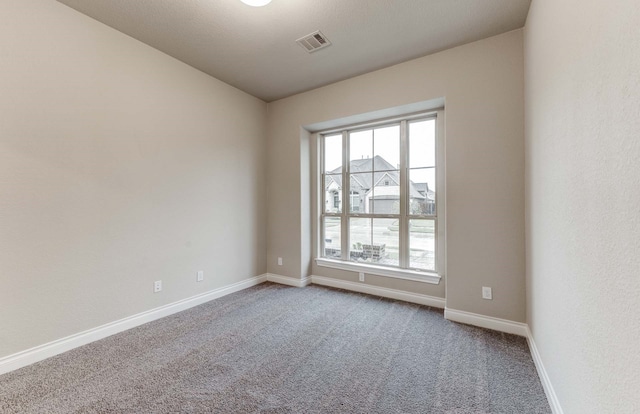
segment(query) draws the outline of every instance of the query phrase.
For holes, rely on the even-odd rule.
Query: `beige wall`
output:
[[[357,281],[357,274],[326,269],[309,263],[312,256],[308,253],[311,214],[308,207],[310,194],[308,145],[308,135],[301,127],[325,121],[443,97],[446,101],[447,257],[447,307],[521,322],[525,321],[525,275],[524,249],[523,56],[522,31],[518,30],[367,74],[269,104],[268,137],[268,272],[299,278],[312,274]],[[441,297],[445,296],[445,283],[433,285],[369,276],[368,283]],[[494,301],[481,300],[481,286],[493,286]],[[284,266],[277,266],[277,257],[283,257]]]
[[[2,1],[0,13],[0,357],[266,272],[265,145],[266,104],[52,0]],[[164,292],[152,294],[153,280],[163,280]],[[196,270],[205,270],[205,282],[195,283]]]
[[[559,1],[533,1],[526,25],[525,49],[526,75],[526,200],[528,321],[541,356],[564,413],[640,413],[640,313],[638,309],[640,294],[640,107],[640,4],[635,0],[612,2]]]

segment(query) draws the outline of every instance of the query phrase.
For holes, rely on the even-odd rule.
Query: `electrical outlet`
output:
[[[360,282],[364,282],[365,280],[365,274],[363,272],[359,272],[359,280]]]
[[[155,281],[154,284],[154,293],[160,292],[162,289],[162,282],[161,280],[159,281]]]
[[[197,274],[197,282],[199,282],[203,281],[204,277],[204,272],[202,271],[198,271]]]
[[[482,297],[483,299],[492,300],[492,288],[490,287],[482,287]]]
[[[277,262],[278,265],[281,266],[283,265],[283,261],[282,257],[278,257]]]

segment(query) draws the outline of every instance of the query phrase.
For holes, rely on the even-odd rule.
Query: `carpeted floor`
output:
[[[305,288],[295,288],[265,283],[85,346],[0,377],[0,413],[333,413],[551,413],[524,338],[445,321],[441,310],[313,285]]]

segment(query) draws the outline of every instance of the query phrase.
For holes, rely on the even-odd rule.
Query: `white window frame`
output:
[[[318,169],[318,213],[316,224],[318,222],[316,263],[320,266],[381,276],[437,284],[445,274],[446,263],[445,222],[446,212],[444,120],[444,109],[427,112],[343,127],[319,132],[317,136],[319,140]],[[400,125],[401,152],[400,175],[400,227],[399,231],[400,267],[349,261],[349,237],[348,220],[352,217],[383,218],[399,218],[395,215],[375,214],[365,214],[351,211],[350,182],[349,177],[350,171],[348,134],[365,129],[394,125]],[[408,203],[409,182],[408,147],[408,123],[428,119],[436,119],[436,215],[410,215]],[[325,213],[323,207],[325,202],[324,167],[324,136],[342,134],[342,183],[343,181],[341,213]],[[409,268],[409,241],[408,220],[421,218],[434,219],[436,240],[435,249],[435,271],[415,269]],[[323,217],[341,217],[341,260],[323,257],[325,246],[323,223]]]

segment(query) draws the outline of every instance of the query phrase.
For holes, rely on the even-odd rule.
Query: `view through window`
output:
[[[319,195],[322,201],[321,222],[321,257],[355,263],[372,264],[397,268],[437,272],[436,252],[438,235],[437,196],[437,130],[436,114],[421,118],[402,120],[366,128],[350,129],[320,135],[322,152],[321,170],[323,186]]]

